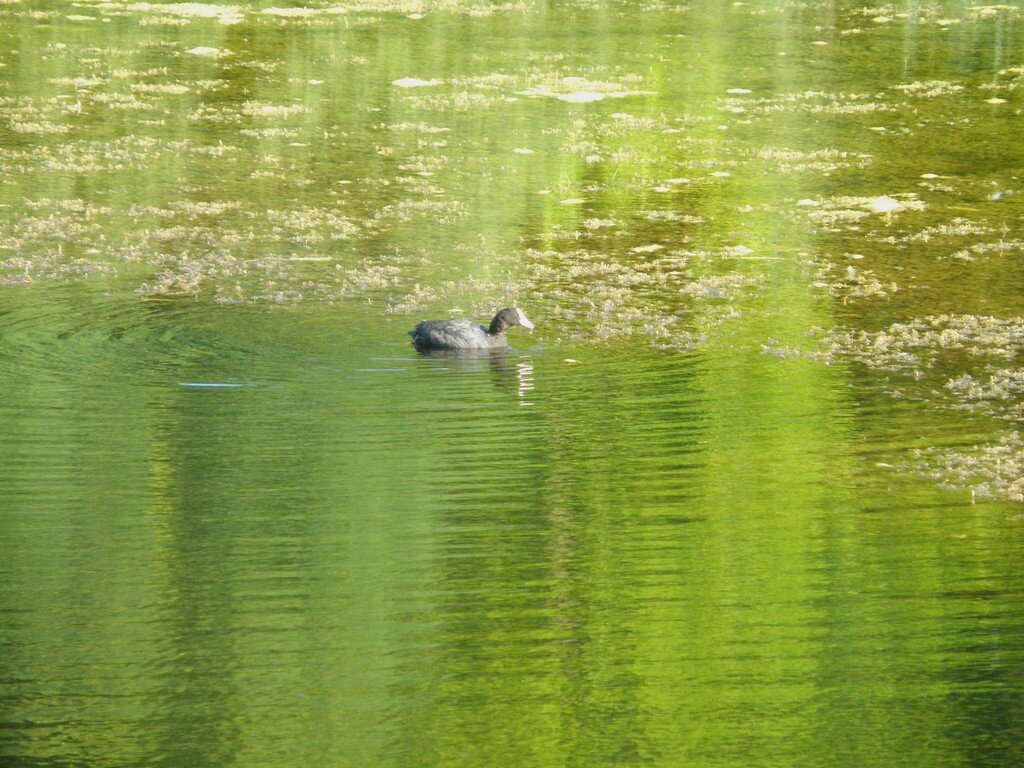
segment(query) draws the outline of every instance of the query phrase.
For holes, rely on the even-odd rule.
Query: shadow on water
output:
[[[507,348],[492,349],[438,350],[417,350],[418,356],[425,361],[430,361],[440,364],[438,370],[461,375],[475,375],[489,370],[492,380],[499,388],[516,395],[522,405],[530,405],[528,398],[535,386],[533,378],[534,368],[531,355],[526,353],[517,353]]]

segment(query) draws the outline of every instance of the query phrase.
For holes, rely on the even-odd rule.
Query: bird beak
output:
[[[532,332],[534,328],[533,323],[526,317],[524,313],[520,310],[518,314],[519,316],[520,324]]]

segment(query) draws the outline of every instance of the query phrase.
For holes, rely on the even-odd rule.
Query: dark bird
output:
[[[478,324],[466,319],[458,319],[438,321],[424,321],[418,324],[414,330],[409,332],[416,347],[422,350],[453,349],[472,349],[505,348],[508,344],[505,332],[508,327],[521,326],[533,331],[534,325],[520,308],[506,308],[497,313],[488,327]]]

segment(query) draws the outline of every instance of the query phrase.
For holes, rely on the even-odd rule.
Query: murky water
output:
[[[347,7],[0,1],[0,763],[6,766],[228,766],[395,765],[1018,766],[1024,763],[1024,375],[1023,6],[956,3],[481,3],[376,1]],[[538,325],[533,335],[514,329],[508,352],[475,356],[417,355],[404,333],[425,317],[488,317],[501,306],[521,305]]]

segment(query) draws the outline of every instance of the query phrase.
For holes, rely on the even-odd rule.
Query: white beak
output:
[[[518,317],[521,325],[526,328],[532,332],[534,328],[533,323],[526,317],[524,312],[520,309],[517,309]]]

